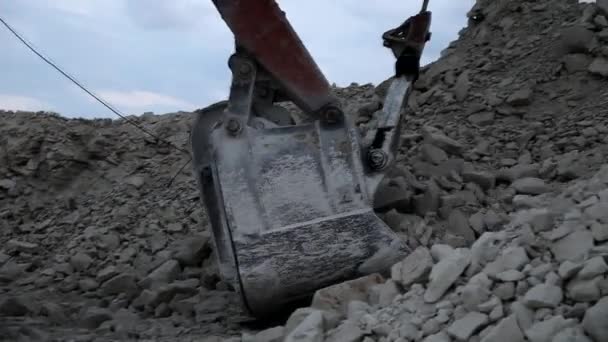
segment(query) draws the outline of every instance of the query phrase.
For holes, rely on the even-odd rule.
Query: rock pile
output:
[[[437,62],[425,67],[404,111],[404,128],[397,165],[380,189],[375,203],[380,216],[407,241],[415,253],[391,268],[390,274],[367,277],[319,291],[309,307],[298,309],[284,322],[270,329],[255,328],[241,310],[233,290],[218,278],[205,218],[186,152],[193,113],[151,114],[128,118],[160,139],[151,138],[125,121],[68,119],[46,113],[0,112],[0,337],[12,341],[61,340],[90,341],[150,339],[161,341],[427,341],[606,341],[608,226],[608,171],[604,166],[608,152],[608,78],[606,71],[608,52],[608,5],[605,0],[583,5],[574,0],[499,1],[479,0],[469,14],[470,22]],[[375,123],[387,82],[376,86],[367,84],[334,89],[349,111],[364,130]]]
[[[438,243],[430,248],[420,247],[403,261],[393,266],[390,278],[373,275],[321,290],[316,294],[311,306],[294,312],[284,327],[275,327],[252,336],[245,334],[242,341],[315,341],[416,341],[433,342],[466,341],[529,341],[534,342],[557,341],[608,342],[608,212],[602,209],[608,205],[608,166],[604,166],[592,179],[574,183],[557,197],[541,196],[535,206],[525,206],[512,214],[504,230],[484,233],[470,248],[456,248]]]

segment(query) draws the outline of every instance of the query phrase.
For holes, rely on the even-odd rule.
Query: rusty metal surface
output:
[[[285,89],[292,101],[306,111],[312,113],[316,112],[326,105],[336,100],[331,95],[329,83],[289,22],[286,17],[274,0],[257,0],[253,1],[231,0],[212,0],[224,20],[233,33],[238,44],[244,47]]]

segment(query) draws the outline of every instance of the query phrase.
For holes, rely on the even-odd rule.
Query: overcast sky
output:
[[[159,113],[200,108],[226,97],[230,79],[227,59],[233,51],[232,35],[209,0],[0,0],[0,15],[46,55],[94,92],[125,113],[138,114],[148,111]],[[394,59],[389,51],[382,46],[381,35],[418,11],[422,1],[358,0],[281,0],[279,4],[330,82],[345,86],[352,82],[377,84],[390,76]],[[55,111],[70,117],[115,117],[112,113],[43,62],[0,26],[0,109],[45,110]],[[430,0],[430,8],[433,12],[433,39],[424,54],[424,63],[435,60],[466,23],[466,13],[474,4],[475,0]]]

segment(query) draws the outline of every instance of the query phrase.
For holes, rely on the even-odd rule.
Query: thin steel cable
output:
[[[115,114],[130,124],[157,140],[157,141],[165,143],[179,151],[184,153],[190,155],[188,151],[167,140],[161,138],[130,119],[98,96],[90,91],[77,80],[67,73],[49,58],[45,56],[41,53],[19,33],[15,30],[0,16],[0,22],[20,41],[30,50],[45,62],[56,70],[89,95]]]

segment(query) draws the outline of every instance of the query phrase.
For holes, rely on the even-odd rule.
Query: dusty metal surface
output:
[[[356,131],[348,128],[349,121],[334,126],[321,125],[318,120],[313,124],[262,129],[246,127],[237,138],[218,126],[209,137],[203,133],[210,128],[200,118],[193,137],[193,144],[212,147],[212,153],[200,153],[195,159],[207,205],[214,213],[213,231],[224,272],[228,274],[237,270],[238,277],[231,279],[240,289],[247,306],[257,317],[269,314],[293,300],[313,293],[316,289],[364,274],[381,271],[407,254],[406,245],[373,212],[365,181]],[[211,145],[204,143],[210,137]]]

